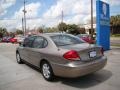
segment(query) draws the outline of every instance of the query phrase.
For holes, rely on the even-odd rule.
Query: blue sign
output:
[[[109,50],[110,48],[110,13],[109,4],[106,3],[99,0],[97,0],[96,3],[96,14],[97,26],[96,24],[97,28],[96,27],[97,35],[97,44],[102,46],[104,50]]]

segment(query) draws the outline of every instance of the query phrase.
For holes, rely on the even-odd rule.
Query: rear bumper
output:
[[[104,56],[101,58],[91,62],[87,62],[83,64],[75,65],[69,65],[71,64],[65,65],[58,65],[54,64],[52,65],[53,71],[56,76],[66,77],[73,78],[78,77],[92,73],[97,71],[101,69],[105,66],[107,62],[107,58]]]

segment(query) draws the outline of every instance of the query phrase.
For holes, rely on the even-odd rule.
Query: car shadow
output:
[[[77,78],[69,78],[55,77],[54,81],[53,81],[49,83],[53,83],[60,82],[62,84],[73,87],[79,88],[83,88],[83,89],[91,87],[97,85],[106,81],[112,77],[112,72],[108,70],[104,69],[101,70],[96,72],[92,74],[87,75]],[[31,64],[26,63],[26,65],[27,65],[33,69],[40,73],[40,69],[37,68],[32,66]]]
[[[57,77],[54,82],[61,82],[62,84],[74,87],[79,88],[88,88],[99,84],[104,82],[109,79],[112,75],[113,74],[109,71],[104,69],[102,70],[101,70],[93,74],[91,74],[77,78],[72,79],[74,78],[70,79],[71,78],[63,78]]]

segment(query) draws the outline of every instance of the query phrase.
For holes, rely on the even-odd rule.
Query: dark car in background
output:
[[[77,37],[81,38],[81,39],[90,44],[92,44],[96,42],[89,36],[91,35],[85,34],[78,34]]]
[[[7,43],[11,41],[9,40],[13,37],[6,36],[2,38],[2,42],[6,42]]]

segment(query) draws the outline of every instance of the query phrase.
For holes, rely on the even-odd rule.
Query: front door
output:
[[[29,56],[29,62],[34,65],[39,67],[40,65],[40,60],[41,60],[44,53],[43,54],[44,50],[44,49],[47,45],[47,40],[44,38],[40,36],[37,36],[33,42],[33,43],[30,49],[28,49],[29,51],[28,50]]]

